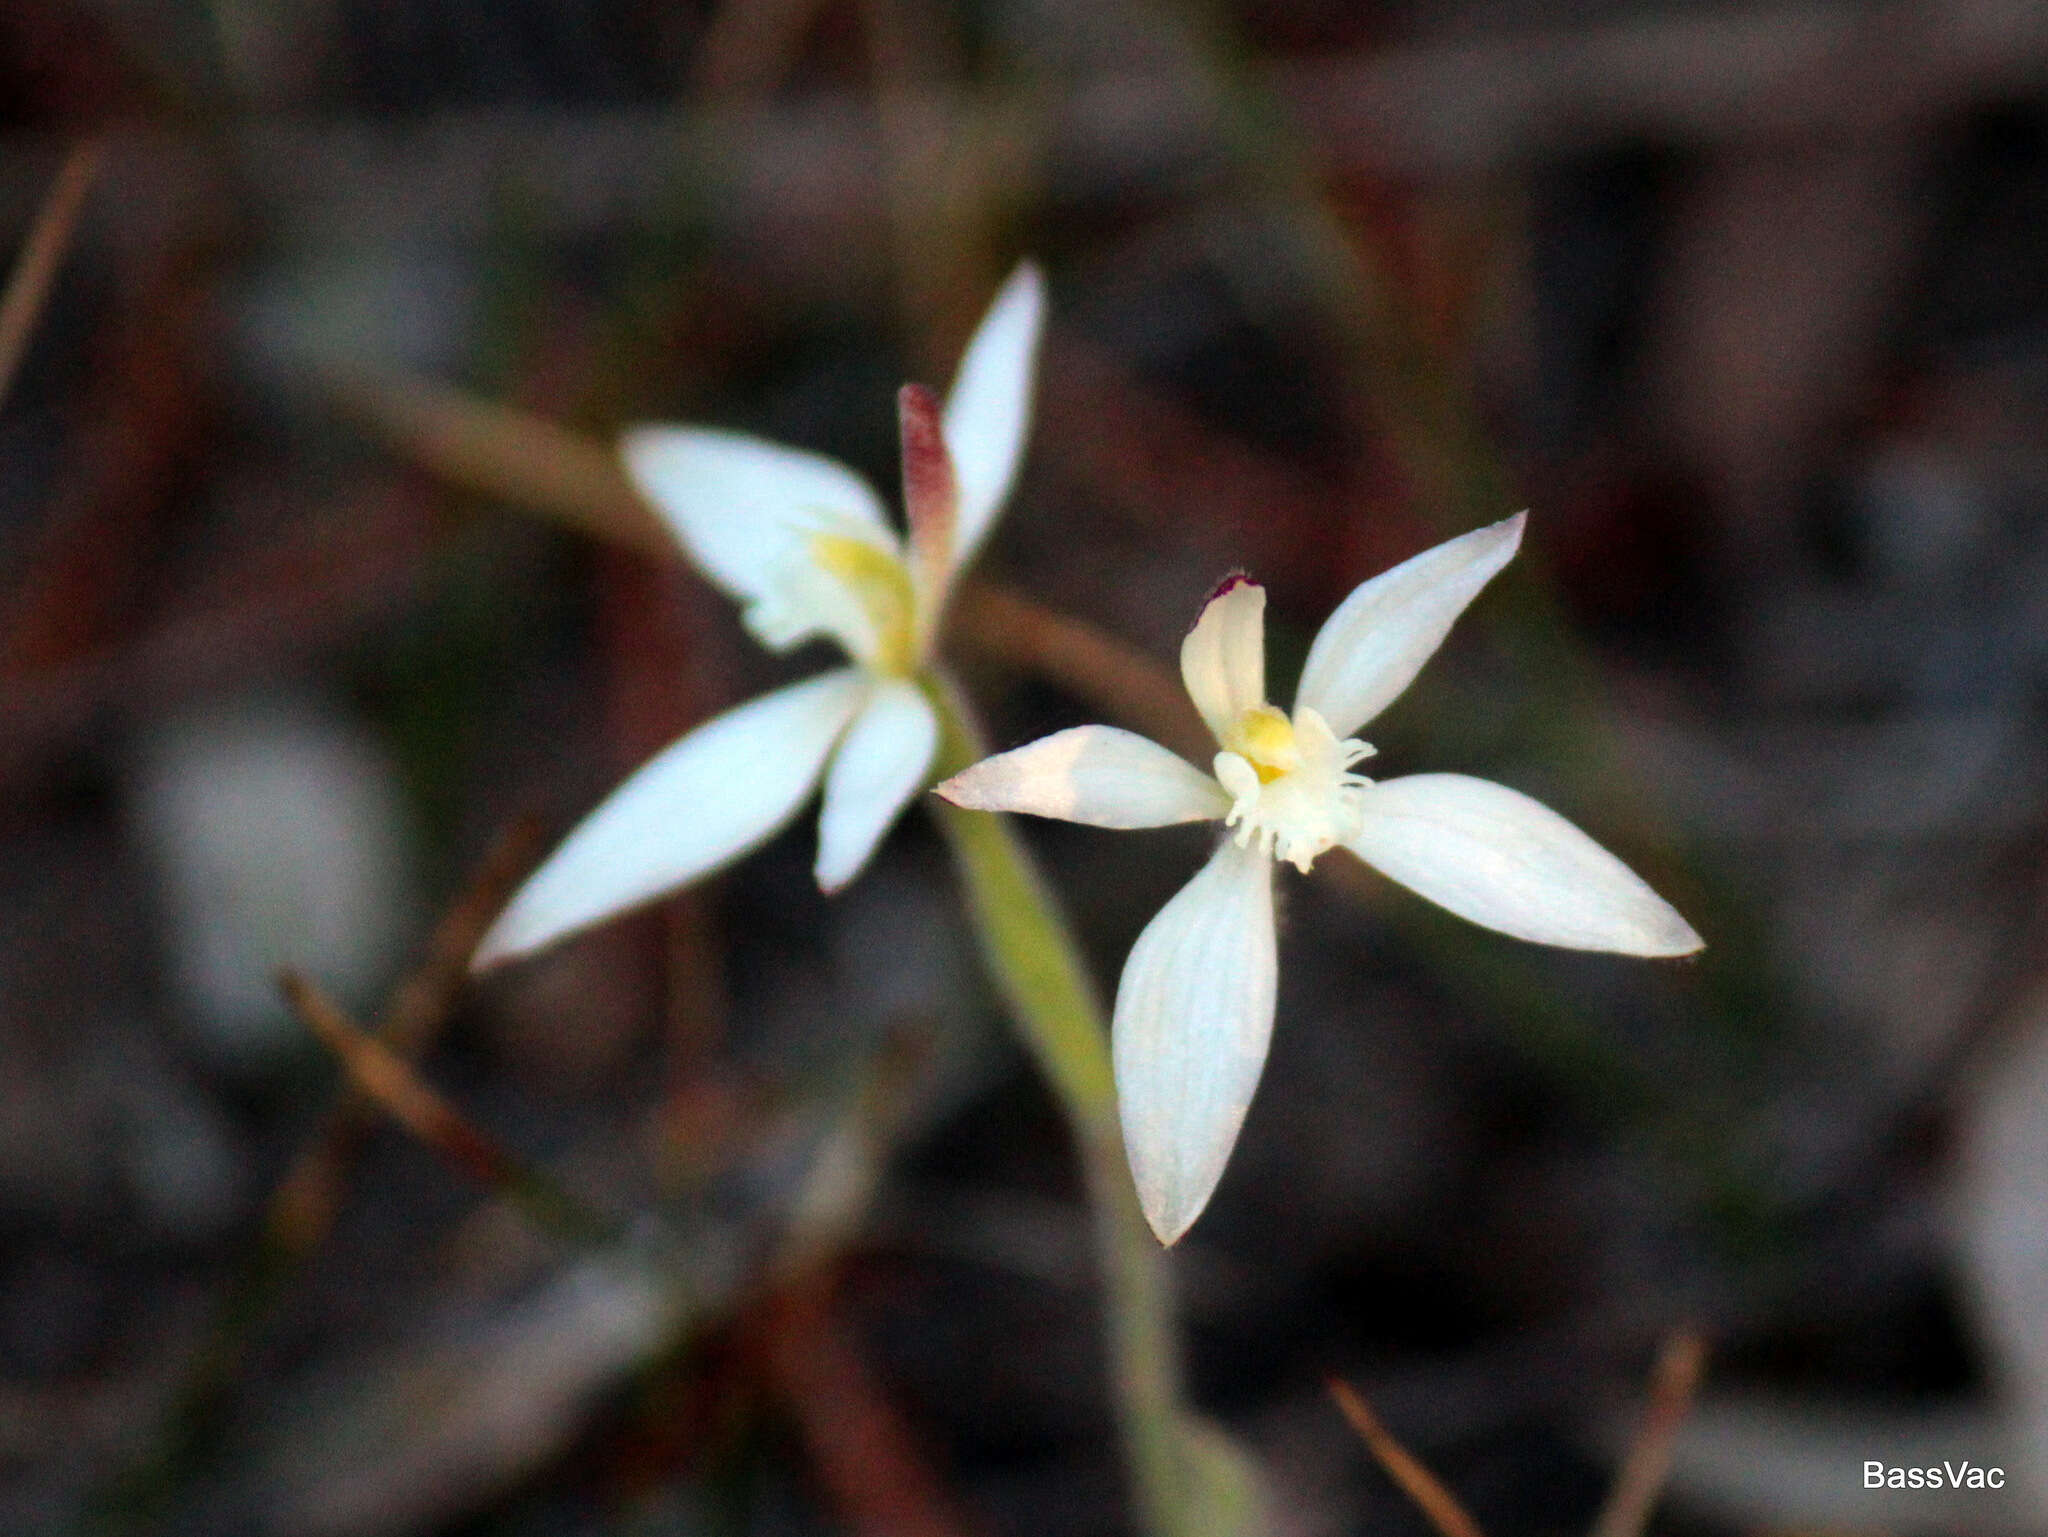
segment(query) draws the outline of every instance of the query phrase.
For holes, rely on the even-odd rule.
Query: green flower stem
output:
[[[1104,1012],[1059,907],[1006,817],[959,809],[934,799],[935,810],[961,874],[987,963],[1029,1050],[1061,1101],[1076,1138],[1104,1281],[1112,1392],[1135,1487],[1141,1527],[1151,1537],[1178,1537],[1230,1529],[1199,1460],[1218,1450],[1213,1438],[1184,1412],[1171,1283],[1165,1255],[1143,1218],[1128,1169],[1117,1111]],[[935,679],[931,689],[943,727],[936,773],[948,778],[988,754],[952,685]]]

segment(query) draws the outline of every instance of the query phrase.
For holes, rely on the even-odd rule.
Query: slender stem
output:
[[[1076,1138],[1103,1274],[1115,1409],[1131,1465],[1142,1530],[1156,1537],[1214,1529],[1193,1503],[1171,1284],[1164,1253],[1144,1221],[1127,1165],[1118,1117],[1104,1014],[1062,913],[1007,819],[935,802],[938,819],[959,868],[987,962],[1032,1055],[1062,1103]],[[986,750],[951,684],[939,680],[933,688],[943,727],[937,772],[947,777],[986,756]]]

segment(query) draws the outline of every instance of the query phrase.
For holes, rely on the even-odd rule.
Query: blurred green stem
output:
[[[963,810],[934,799],[934,809],[959,869],[987,963],[1029,1050],[1063,1106],[1076,1138],[1103,1276],[1112,1392],[1132,1476],[1141,1530],[1153,1537],[1181,1537],[1230,1530],[1239,1524],[1224,1511],[1200,1459],[1222,1449],[1183,1409],[1171,1282],[1165,1254],[1145,1223],[1127,1165],[1117,1112],[1105,1016],[1061,911],[1007,818]],[[941,680],[932,688],[943,726],[937,774],[946,778],[988,755],[955,688]]]

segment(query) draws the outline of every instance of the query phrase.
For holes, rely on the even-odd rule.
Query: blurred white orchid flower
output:
[[[1240,574],[1219,586],[1181,647],[1186,688],[1219,745],[1210,776],[1137,734],[1099,725],[1070,729],[974,765],[936,788],[963,808],[1028,813],[1121,830],[1214,819],[1236,830],[1137,938],[1120,979],[1113,1020],[1113,1055],[1121,1119],[1142,1207],[1161,1242],[1174,1243],[1206,1206],[1237,1137],[1268,1051],[1277,979],[1271,872],[1275,858],[1307,871],[1319,854],[1340,846],[1412,890],[1477,923],[1535,943],[1644,956],[1686,955],[1704,943],[1683,918],[1615,857],[1546,806],[1501,785],[1457,774],[1425,774],[1376,783],[1352,770],[1374,750],[1353,735],[1405,690],[1465,607],[1518,550],[1524,514],[1438,545],[1356,588],[1323,627],[1311,647],[1291,717],[1265,699],[1263,588]]]
[[[1010,277],[969,343],[943,412],[929,391],[911,384],[898,395],[908,542],[890,526],[879,498],[862,476],[836,461],[733,431],[652,425],[627,432],[621,450],[636,485],[707,577],[744,605],[744,623],[770,649],[783,652],[816,635],[837,640],[854,664],[790,685],[724,713],[676,741],[630,777],[583,822],[513,898],[476,951],[476,968],[526,953],[670,892],[763,843],[788,822],[823,779],[824,790],[816,871],[821,888],[835,891],[855,876],[928,774],[939,736],[937,717],[920,684],[953,578],[987,535],[1011,487],[1027,435],[1034,361],[1045,309],[1042,277],[1028,262]]]

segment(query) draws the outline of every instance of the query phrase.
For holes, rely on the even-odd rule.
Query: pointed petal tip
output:
[[[931,787],[931,793],[960,809],[998,813],[1017,809],[1011,802],[1005,777],[997,770],[984,771],[993,759],[986,759]]]
[[[1640,935],[1631,942],[1611,944],[1603,947],[1617,953],[1644,959],[1682,959],[1695,957],[1705,949],[1706,941],[1681,913],[1646,885],[1642,890],[1650,908],[1639,916]]]
[[[539,945],[519,935],[513,921],[516,916],[516,908],[508,906],[493,923],[468,960],[467,971],[472,978],[479,978],[502,969],[524,959],[546,944],[545,940]]]
[[[1185,1236],[1207,1204],[1190,1211],[1175,1211],[1167,1209],[1157,1209],[1141,1198],[1141,1205],[1148,1225],[1162,1248],[1171,1249]]]
[[[1706,947],[1706,942],[1687,920],[1673,909],[1669,914],[1669,920],[1658,940],[1658,948],[1647,953],[1649,958],[1672,959],[1697,957]]]
[[[1042,325],[1046,286],[1043,268],[1036,258],[1026,256],[1019,261],[1004,281],[990,307],[990,314],[1009,303],[1026,307],[1030,318],[1030,329],[1034,337]]]
[[[1134,1163],[1133,1171],[1140,1206],[1148,1227],[1163,1248],[1171,1249],[1181,1241],[1206,1210],[1220,1181],[1221,1169],[1217,1168],[1209,1178],[1191,1183],[1177,1178],[1161,1179],[1161,1170],[1149,1169],[1150,1178],[1137,1178],[1139,1168]]]
[[[1005,793],[1009,776],[1004,773],[1003,753],[981,760],[931,787],[931,792],[960,809],[997,812],[1015,809]]]
[[[1189,625],[1189,634],[1200,623],[1202,615],[1207,612],[1209,605],[1226,596],[1240,587],[1249,587],[1264,592],[1263,584],[1244,569],[1240,568],[1231,571],[1215,584],[1205,597],[1197,611],[1195,620]]]

